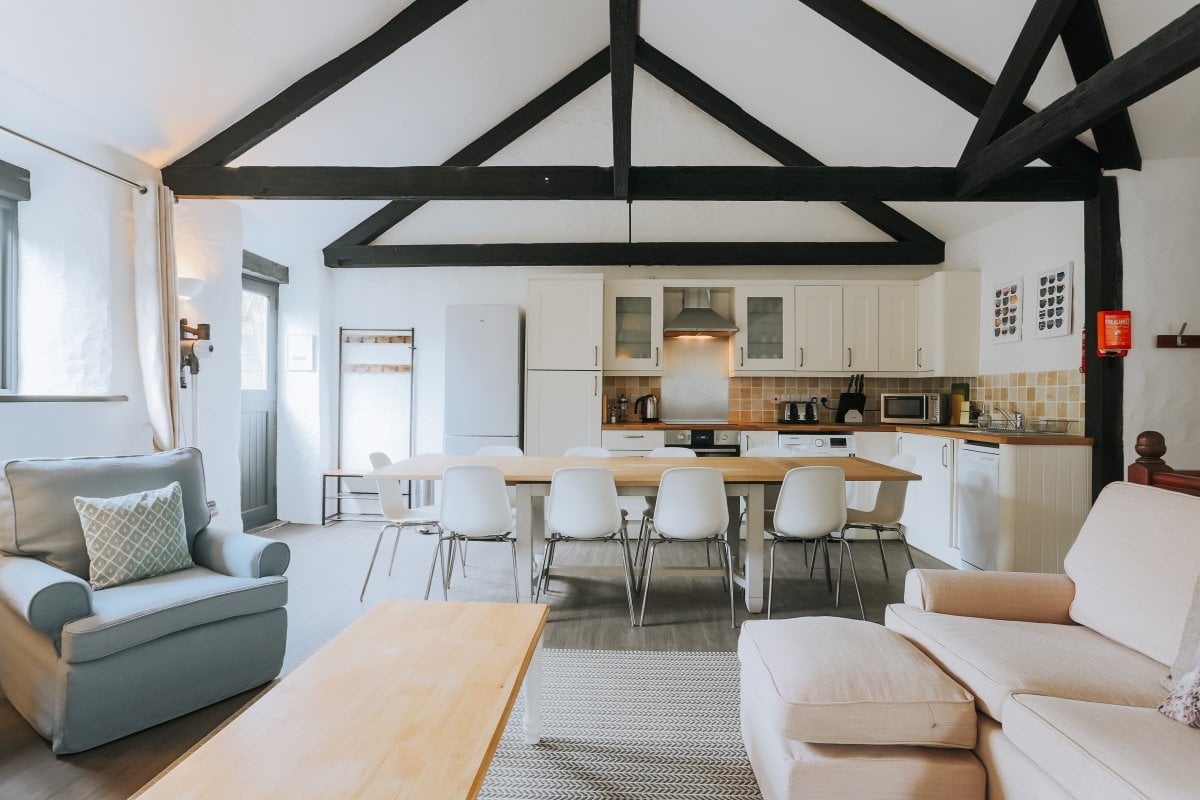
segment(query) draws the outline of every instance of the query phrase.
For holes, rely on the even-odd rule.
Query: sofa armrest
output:
[[[1067,575],[1034,573],[913,569],[906,574],[904,603],[924,610],[953,615],[1005,620],[1066,624],[1072,623],[1069,612],[1075,591],[1074,582]]]
[[[239,532],[223,531],[208,527],[197,534],[193,543],[193,559],[197,564],[229,576],[256,578],[283,575],[290,562],[290,550],[286,544],[275,540]]]
[[[0,601],[25,620],[34,628],[52,635],[57,635],[64,624],[92,614],[92,591],[87,581],[34,558],[11,556],[0,556]]]

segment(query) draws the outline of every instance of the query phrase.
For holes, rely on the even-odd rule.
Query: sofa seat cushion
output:
[[[1181,799],[1196,797],[1200,781],[1200,730],[1172,721],[1154,709],[1017,694],[1009,704],[1003,727],[1004,733],[1038,765],[1054,774],[1057,781],[1077,797]]]
[[[223,619],[265,611],[285,605],[287,598],[287,578],[277,577],[255,579],[231,577],[200,567],[184,570],[94,592],[92,615],[68,623],[62,630],[61,654],[64,661],[77,663],[95,660],[172,633]]]
[[[766,711],[755,722],[773,735],[801,742],[832,744],[912,745],[969,748],[975,744],[976,720],[973,698],[898,634],[872,623],[829,617],[814,617],[783,620],[745,622],[738,641],[744,692],[755,694],[756,706]]]
[[[896,603],[887,607],[886,625],[917,645],[973,695],[980,710],[1001,723],[1006,702],[1012,694],[1025,693],[1134,706],[1156,707],[1166,694],[1161,682],[1168,668],[1139,653],[1122,646],[1082,626],[973,618],[929,612]]]

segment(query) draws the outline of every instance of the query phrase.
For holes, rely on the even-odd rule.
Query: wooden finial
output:
[[[1167,451],[1164,435],[1156,431],[1144,431],[1138,435],[1135,445],[1135,451],[1139,454],[1138,463],[1162,463],[1162,457]]]

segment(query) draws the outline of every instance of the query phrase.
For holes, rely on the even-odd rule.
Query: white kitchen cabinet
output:
[[[576,278],[531,279],[528,283],[528,304],[526,310],[526,368],[532,370],[601,370],[601,352],[603,321],[603,284],[601,276],[581,276]]]
[[[740,451],[744,455],[750,449],[758,447],[779,447],[779,431],[741,431],[739,438]]]
[[[959,566],[959,554],[955,533],[955,449],[956,440],[948,437],[921,434],[901,433],[897,435],[897,451],[913,456],[916,462],[912,471],[921,476],[921,480],[909,482],[903,519],[909,544],[955,567]]]
[[[803,285],[795,287],[796,343],[797,369],[801,372],[837,372],[843,369],[842,337],[843,333],[843,295],[841,286],[815,286]]]
[[[792,372],[796,371],[795,296],[793,284],[764,284],[735,285],[735,322],[740,328],[735,335],[734,374],[773,372]]]
[[[547,371],[531,370],[526,373],[525,450],[528,456],[560,456],[571,446],[601,446],[602,392],[600,371]]]
[[[663,288],[661,283],[650,281],[612,281],[604,284],[604,303],[603,366],[606,373],[652,375],[662,373],[663,323]]]
[[[851,372],[870,372],[879,370],[879,287],[875,285],[847,285],[842,287],[843,305],[842,369]]]
[[[912,371],[916,369],[917,297],[917,288],[912,285],[883,284],[878,287],[879,328],[878,335],[878,370],[885,372],[897,372]]]
[[[603,446],[615,455],[644,455],[655,449],[665,446],[665,431],[661,430],[629,429],[607,429],[602,431],[601,441]]]
[[[954,270],[937,272],[920,282],[917,288],[917,315],[916,368],[918,372],[925,372],[940,376],[975,376],[979,373],[980,299],[980,272]]]

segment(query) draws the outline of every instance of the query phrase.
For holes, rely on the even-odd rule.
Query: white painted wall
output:
[[[980,374],[1039,371],[1078,368],[1081,356],[1080,327],[1083,311],[1083,203],[1047,203],[947,243],[946,267],[979,269],[981,276]],[[1072,335],[1045,339],[1037,338],[1036,286],[1038,273],[1073,261],[1075,289]],[[992,330],[993,286],[1023,275],[1026,297],[1020,342],[995,343]]]
[[[1180,469],[1200,469],[1200,419],[1195,408],[1200,396],[1200,352],[1155,348],[1156,335],[1177,332],[1184,321],[1189,324],[1188,333],[1200,334],[1200,158],[1145,161],[1142,172],[1120,172],[1119,182],[1125,279],[1123,289],[1124,307],[1133,311],[1133,347],[1125,361],[1125,393],[1124,434],[1127,460],[1134,458],[1133,444],[1138,433],[1147,429],[1163,432],[1168,445],[1167,462]]]

